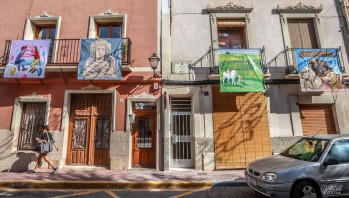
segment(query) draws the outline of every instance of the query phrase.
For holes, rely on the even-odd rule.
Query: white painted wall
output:
[[[170,16],[171,20],[165,20],[162,24],[163,30],[171,32],[165,35],[170,37],[170,44],[165,43],[162,47],[162,50],[168,63],[163,65],[163,80],[192,81],[208,80],[209,72],[209,67],[213,66],[205,59],[202,64],[197,64],[190,74],[171,74],[171,63],[175,61],[186,61],[195,62],[206,53],[211,45],[210,17],[206,10],[208,5],[212,8],[219,6],[224,6],[231,2],[235,5],[241,5],[247,8],[253,7],[251,14],[251,19],[253,38],[248,38],[253,40],[253,48],[260,48],[265,47],[266,62],[270,61],[285,48],[281,25],[280,16],[276,9],[278,5],[283,8],[296,5],[301,1],[281,0],[236,0],[232,1],[226,0],[202,0],[198,1],[178,0],[171,0]],[[312,103],[333,103],[336,109],[335,116],[339,119],[337,124],[339,133],[349,133],[349,103],[349,91],[338,93],[336,97],[325,93],[302,93],[299,84],[274,84],[268,86],[267,93],[268,100],[270,137],[281,137],[302,135],[299,114],[299,109],[295,106],[297,102]],[[336,48],[342,46],[343,61],[347,71],[349,71],[347,53],[344,44],[345,42],[342,35],[340,18],[335,1],[323,0],[302,0],[303,5],[310,5],[316,7],[323,7],[320,16],[324,42],[321,47]],[[174,85],[166,85],[162,88],[169,96],[174,95],[188,94],[192,95],[194,114],[194,127],[196,136],[205,137],[203,131],[209,129],[209,132],[205,134],[213,137],[212,104],[212,93],[209,85],[204,86],[210,93],[210,97],[204,97],[205,115],[200,110],[200,106],[202,102],[202,98],[200,98],[200,86]],[[279,68],[270,68],[271,79],[283,79],[285,75],[285,68],[281,67]],[[164,123],[168,123],[167,119]]]

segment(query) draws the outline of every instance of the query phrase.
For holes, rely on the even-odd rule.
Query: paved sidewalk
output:
[[[146,187],[151,188],[189,187],[210,187],[219,183],[230,182],[244,183],[244,170],[230,170],[208,171],[182,170],[184,171],[159,171],[146,169],[142,170],[112,171],[114,170],[76,170],[64,168],[59,170],[56,174],[50,175],[52,169],[45,169],[43,168],[38,170],[38,172],[34,174],[7,172],[0,172],[0,187],[29,188],[103,188],[142,188]]]

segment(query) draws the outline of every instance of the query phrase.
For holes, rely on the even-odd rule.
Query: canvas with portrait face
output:
[[[102,39],[81,39],[80,54],[81,58],[78,67],[78,80],[122,80],[122,39],[112,38],[104,38]]]

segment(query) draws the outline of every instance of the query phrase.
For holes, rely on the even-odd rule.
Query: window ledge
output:
[[[220,78],[219,74],[211,74],[208,76],[208,80],[220,80]]]
[[[53,66],[47,65],[45,69],[48,72],[61,72],[61,70],[65,71],[66,72],[76,72],[77,70],[77,65],[62,65],[58,66],[58,65]],[[122,65],[122,71],[130,72],[133,71],[130,65]],[[5,69],[6,66],[0,66],[0,73],[4,73]]]
[[[343,75],[342,73],[342,77],[345,84],[349,84],[349,74],[348,73],[344,73]]]
[[[285,76],[284,79],[299,79],[299,74],[289,74]]]
[[[220,75],[218,74],[211,74],[208,76],[208,80],[220,80]],[[271,74],[269,73],[263,75],[265,80],[267,80],[271,78]]]
[[[271,74],[269,73],[267,73],[263,75],[265,80],[267,80],[271,79]]]

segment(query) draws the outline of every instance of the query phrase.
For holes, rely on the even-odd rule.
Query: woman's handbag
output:
[[[47,133],[46,133],[48,140],[47,142],[40,142],[40,152],[43,153],[48,153],[52,151],[53,150],[51,141]]]

